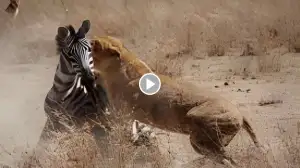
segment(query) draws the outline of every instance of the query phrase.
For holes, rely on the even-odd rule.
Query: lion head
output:
[[[121,63],[120,61],[120,57],[122,54],[122,44],[116,39],[114,39],[110,37],[100,37],[102,38],[98,38],[91,40],[92,51],[92,55],[94,59],[95,68],[99,71],[103,73],[105,73],[111,71],[118,71],[120,67]]]
[[[91,41],[92,49],[92,54],[94,58],[94,59],[95,68],[103,73],[124,72],[124,75],[126,75],[128,79],[135,79],[141,76],[146,73],[152,72],[152,70],[141,60],[124,46],[121,41],[115,38],[108,36],[104,37],[97,37]]]

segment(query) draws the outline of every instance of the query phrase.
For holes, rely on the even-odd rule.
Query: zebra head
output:
[[[93,58],[91,54],[91,46],[89,40],[85,37],[90,28],[90,21],[88,20],[84,20],[86,21],[83,21],[81,26],[77,32],[75,30],[73,26],[71,25],[66,26],[58,28],[56,37],[55,38],[57,48],[57,52],[66,59],[68,60],[71,65],[74,72],[80,75],[84,78],[90,80],[94,80],[94,75],[93,73],[94,69],[94,65]]]

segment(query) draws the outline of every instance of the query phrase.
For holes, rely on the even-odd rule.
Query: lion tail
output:
[[[260,147],[260,145],[258,141],[257,137],[252,128],[248,120],[244,117],[243,118],[243,128],[247,131],[254,143],[257,147]]]

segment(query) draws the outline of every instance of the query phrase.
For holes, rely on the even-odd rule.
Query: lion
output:
[[[142,61],[125,47],[123,45],[121,41],[109,36],[104,37],[96,37],[91,40],[92,50],[92,54],[94,58],[95,73],[100,77],[98,83],[103,86],[107,91],[110,102],[116,107],[118,107],[118,100],[122,99],[133,108],[132,117],[141,122],[164,130],[189,135],[191,144],[195,151],[203,155],[214,154],[222,164],[235,163],[225,152],[224,148],[228,145],[239,131],[242,127],[247,131],[256,146],[260,148],[260,144],[255,133],[248,120],[240,112],[236,106],[229,101],[213,92],[202,89],[191,84],[178,79],[174,79],[168,76],[157,74],[160,78],[161,82],[161,88],[159,92],[154,95],[149,96],[142,93],[139,88],[138,83],[140,77],[145,73],[153,73],[153,71]]]

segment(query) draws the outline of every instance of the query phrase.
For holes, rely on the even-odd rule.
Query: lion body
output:
[[[95,68],[101,72],[102,76],[106,83],[111,102],[118,107],[117,101],[120,99],[124,100],[134,109],[132,114],[134,118],[144,123],[152,125],[161,129],[190,135],[191,144],[199,154],[200,146],[211,152],[219,152],[223,151],[223,147],[227,146],[243,126],[250,135],[255,144],[259,145],[256,136],[246,118],[242,116],[237,107],[227,100],[214,93],[197,87],[191,84],[178,79],[173,79],[167,76],[157,74],[162,82],[160,91],[154,95],[149,96],[142,93],[139,88],[138,83],[139,77],[146,73],[153,72],[150,68],[125,48],[120,41],[115,40],[110,37],[102,37],[94,40],[92,44],[93,48],[93,54],[95,62]],[[118,57],[113,57],[114,54],[119,55]]]
[[[135,109],[132,114],[134,118],[144,123],[152,125],[161,129],[179,133],[190,134],[198,130],[209,130],[210,137],[206,136],[201,137],[201,140],[212,143],[211,146],[217,145],[218,147],[223,146],[221,147],[227,146],[243,125],[243,117],[235,106],[224,98],[218,96],[214,93],[199,88],[188,83],[173,79],[171,84],[166,80],[162,80],[162,85],[160,90],[157,94],[150,96],[143,94],[140,90],[137,82],[126,86],[124,81],[124,87],[116,86],[108,93],[115,93],[114,98],[121,98],[126,101],[129,105]],[[164,76],[162,77],[166,78],[168,77]]]

